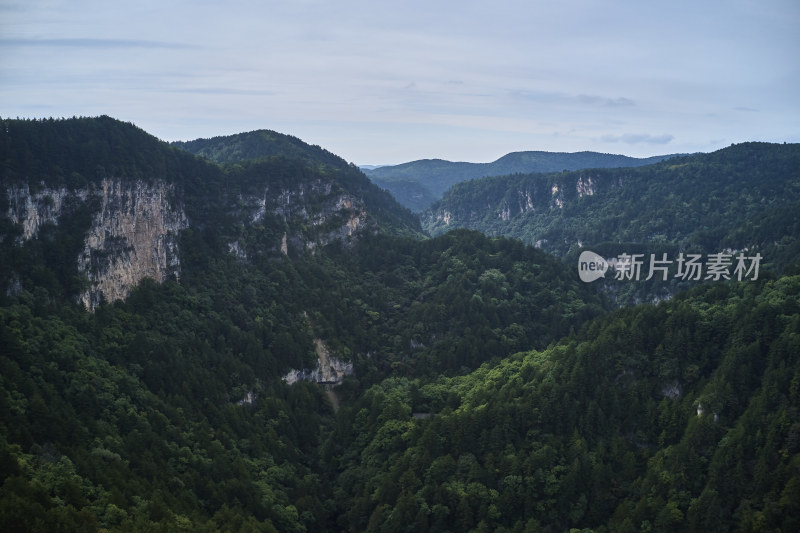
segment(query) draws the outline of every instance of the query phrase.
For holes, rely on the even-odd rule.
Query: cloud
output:
[[[83,38],[54,38],[48,39],[26,38],[10,38],[6,39],[0,39],[0,46],[33,47],[68,47],[91,48],[137,48],[160,49],[189,49],[198,48],[197,46],[171,42],[131,39],[105,39]]]
[[[674,138],[674,136],[669,134],[653,135],[649,134],[624,134],[619,136],[611,135],[606,135],[601,138],[605,142],[621,142],[629,144],[638,144],[642,143],[653,144],[666,144],[671,142]]]
[[[592,106],[613,107],[626,107],[635,106],[636,102],[630,98],[622,97],[611,98],[603,96],[590,94],[581,94],[575,95],[558,92],[553,92],[525,90],[521,91],[511,91],[511,96],[525,101],[552,104],[560,104],[570,106],[577,104]]]
[[[611,99],[607,99],[604,105],[611,107],[623,107],[632,106],[636,105],[634,101],[628,98],[622,97]]]
[[[174,89],[164,92],[192,93],[195,94],[220,95],[239,95],[266,96],[275,95],[276,91],[264,90],[258,90],[242,89],[218,87],[198,87],[196,88],[190,88]]]
[[[797,0],[777,0],[771,8],[747,0],[721,10],[681,0],[670,10],[648,2],[596,3],[580,0],[546,3],[501,0],[502,9],[486,10],[484,3],[416,0],[396,6],[385,2],[298,0],[291,2],[236,1],[237,8],[209,0],[143,0],[139,2],[0,0],[0,116],[30,114],[64,116],[104,113],[137,123],[161,138],[191,138],[265,127],[311,139],[349,159],[383,163],[432,157],[471,161],[480,153],[487,161],[509,151],[533,149],[560,151],[615,150],[642,157],[667,146],[681,153],[712,149],[742,140],[796,139],[800,104],[790,87],[797,86]]]
[[[582,94],[576,97],[578,102],[593,105],[599,105],[609,107],[623,107],[634,106],[635,102],[631,99],[623,97],[609,98],[593,95]]]

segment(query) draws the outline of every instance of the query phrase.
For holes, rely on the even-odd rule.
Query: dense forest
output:
[[[575,265],[581,252],[587,248],[608,258],[624,253],[676,257],[681,253],[710,254],[746,251],[750,256],[759,252],[763,259],[763,267],[776,273],[796,260],[800,250],[800,144],[743,143],[711,153],[672,158],[656,164],[634,168],[598,169],[548,174],[520,174],[480,179],[457,184],[436,204],[422,215],[424,229],[434,236],[459,227],[475,229],[489,235],[511,237],[536,246]],[[674,269],[668,282],[633,285],[603,281],[604,288],[624,304],[667,297],[689,286],[674,277]]]
[[[728,150],[634,171],[667,178],[684,170],[710,187],[718,213],[742,212],[737,225],[720,229],[720,239],[741,235],[779,241],[757,280],[696,282],[663,301],[619,308],[600,285],[580,282],[574,265],[513,238],[460,229],[432,237],[422,236],[419,221],[349,164],[293,138],[264,132],[198,143],[202,158],[157,140],[131,125],[105,117],[47,121],[1,121],[2,183],[0,210],[0,525],[1,531],[498,531],[794,531],[800,527],[800,265],[791,205],[797,166],[782,156],[761,154],[761,187],[736,205],[740,183],[720,184],[715,166],[736,178],[754,151]],[[73,206],[27,241],[8,215],[11,187],[82,189],[110,175],[129,180],[170,179],[191,223],[180,235],[181,277],[159,283],[145,278],[125,299],[102,303],[91,313],[74,299],[85,282],[74,261],[97,206],[90,200]],[[312,235],[316,219],[267,213],[255,220],[242,199],[309,182],[362,201],[374,221],[358,239],[287,253],[273,247],[282,234]],[[287,372],[317,365],[319,342],[355,369],[337,386],[284,381]],[[316,214],[320,197],[307,195],[305,211]],[[235,237],[247,254],[231,253],[229,243]],[[664,242],[678,251],[685,241]]]
[[[477,229],[487,234],[511,236],[562,257],[584,244],[623,243],[674,245],[683,248],[700,247],[710,252],[781,243],[774,251],[779,255],[796,256],[800,194],[800,144],[743,143],[708,154],[672,158],[661,163],[635,168],[597,169],[549,174],[519,174],[487,178],[460,183],[450,189],[442,200],[423,215],[425,229],[435,235],[459,226]]]
[[[465,375],[425,381],[400,378],[383,381],[339,411],[335,430],[324,447],[327,461],[337,465],[341,504],[349,530],[402,531],[411,523],[414,531],[565,531],[569,530],[626,531],[792,531],[800,527],[800,422],[797,411],[800,391],[800,306],[800,277],[792,276],[751,286],[730,284],[700,289],[657,306],[646,305],[614,312],[544,350],[523,352]]]

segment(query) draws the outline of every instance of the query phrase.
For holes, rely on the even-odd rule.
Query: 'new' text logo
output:
[[[609,267],[608,262],[604,258],[597,254],[588,250],[581,253],[579,259],[579,273],[580,279],[584,282],[592,282],[599,278],[604,276]]]

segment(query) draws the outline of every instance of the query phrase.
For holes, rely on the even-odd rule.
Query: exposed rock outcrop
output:
[[[576,184],[576,190],[578,197],[582,197],[585,195],[590,195],[590,196],[595,194],[595,184],[593,181],[591,176],[588,175],[579,177]]]
[[[125,298],[133,287],[146,277],[161,282],[170,277],[179,278],[180,266],[177,237],[180,231],[188,227],[188,221],[183,209],[174,198],[173,186],[162,182],[152,184],[108,179],[103,181],[99,193],[101,197],[101,208],[95,216],[90,230],[86,237],[84,250],[78,259],[78,269],[88,274],[92,286],[79,297],[89,309],[93,309],[103,299],[110,301]]]
[[[32,193],[27,185],[11,186],[6,189],[9,201],[9,207],[7,215],[11,222],[22,226],[22,235],[18,244],[37,236],[40,228],[43,224],[56,224],[68,201],[75,198],[84,202],[89,194],[87,189],[71,192],[65,188],[53,189],[46,188]]]
[[[27,186],[12,186],[7,189],[9,207],[7,215],[12,222],[22,226],[21,242],[35,238],[41,226],[46,223],[56,224],[69,205],[95,201],[99,207],[93,216],[91,226],[85,236],[83,249],[76,259],[77,269],[89,278],[89,288],[78,297],[92,311],[103,299],[110,301],[125,298],[134,286],[146,277],[161,282],[170,277],[178,278],[180,269],[177,238],[180,231],[189,225],[182,206],[175,196],[173,186],[161,181],[151,183],[110,178],[98,184],[78,190],[43,188],[33,194]]]
[[[584,197],[594,196],[621,186],[623,181],[621,176],[617,182],[610,181],[604,174],[590,171],[549,175],[512,176],[502,176],[490,179],[487,183],[494,181],[493,188],[488,188],[483,193],[478,189],[474,191],[467,185],[460,187],[453,193],[446,193],[439,203],[421,215],[424,226],[431,235],[437,235],[455,227],[480,228],[493,219],[499,219],[505,222],[514,224],[517,217],[536,215],[545,216],[555,211],[565,209]]]
[[[298,381],[311,381],[324,384],[339,384],[344,378],[344,377],[353,373],[354,369],[352,362],[343,361],[333,356],[321,339],[315,339],[316,351],[318,358],[318,364],[314,369],[292,370],[283,377],[283,380],[289,384],[292,384]]]
[[[360,236],[377,230],[377,222],[367,212],[363,202],[331,181],[317,180],[300,181],[290,187],[265,187],[262,196],[242,195],[237,200],[238,216],[249,226],[267,223],[270,219],[282,226],[282,235],[268,247],[288,256],[290,251],[310,251],[338,240],[345,246],[352,246]],[[242,259],[247,258],[247,253],[238,243],[230,246],[230,251]]]

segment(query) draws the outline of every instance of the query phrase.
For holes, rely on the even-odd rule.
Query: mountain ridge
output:
[[[173,141],[170,145],[222,165],[227,165],[262,159],[278,155],[286,158],[320,162],[340,167],[346,167],[351,166],[344,159],[317,145],[311,145],[294,136],[267,129],[260,129],[251,131],[234,134],[195,139],[190,141]]]
[[[352,166],[330,153],[289,136],[274,134],[280,146],[267,157],[251,160],[239,159],[223,166],[166,143],[131,124],[103,116],[55,120],[2,120],[0,131],[0,155],[2,178],[0,232],[7,247],[0,274],[8,287],[35,283],[24,266],[26,259],[14,251],[17,244],[43,245],[38,233],[61,242],[47,253],[49,269],[61,279],[52,283],[71,293],[93,311],[104,299],[124,299],[145,276],[158,281],[180,277],[180,235],[188,228],[205,233],[209,242],[245,261],[268,256],[310,253],[335,241],[352,245],[363,236],[381,231],[420,235],[419,220]],[[224,144],[228,159],[235,159],[237,144]],[[237,143],[254,137],[244,134],[234,137]],[[290,145],[289,156],[282,155],[283,145]]]
[[[382,166],[372,169],[364,169],[365,174],[376,183],[393,193],[400,202],[416,212],[420,212],[431,204],[430,198],[437,199],[441,198],[445,191],[457,183],[487,176],[496,176],[520,173],[549,172],[595,168],[629,167],[647,165],[681,155],[675,154],[638,158],[616,154],[611,154],[588,151],[572,152],[522,151],[507,153],[491,163],[454,162],[441,159],[423,159],[395,165]],[[416,190],[411,187],[410,183],[416,184]]]
[[[798,259],[800,248],[798,238],[800,195],[800,144],[753,143],[735,145],[711,153],[677,157],[651,165],[632,168],[593,169],[545,174],[520,174],[483,178],[456,184],[436,203],[422,214],[423,227],[434,236],[455,228],[469,228],[491,235],[516,238],[572,262],[587,248],[611,258],[621,253],[668,253],[676,257],[680,252],[716,253],[728,250],[748,250],[752,254],[760,251],[766,263],[777,271]]]

